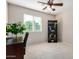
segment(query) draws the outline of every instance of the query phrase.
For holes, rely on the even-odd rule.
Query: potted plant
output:
[[[6,34],[10,33],[9,32],[15,35],[16,36],[15,39],[19,38],[17,36],[18,33],[23,34],[24,30],[26,29],[24,24],[20,23],[14,23],[12,24],[7,24],[6,29]]]

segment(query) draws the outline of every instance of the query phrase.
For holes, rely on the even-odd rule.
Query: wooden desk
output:
[[[19,40],[11,39],[6,39],[6,59],[24,59],[25,49],[24,45],[23,44],[24,39],[23,41],[23,39]]]

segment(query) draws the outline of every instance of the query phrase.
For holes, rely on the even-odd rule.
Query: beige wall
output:
[[[67,45],[72,45],[73,41],[73,12],[72,7],[64,9],[64,11],[60,14],[57,15],[55,19],[55,16],[50,15],[43,13],[33,10],[26,8],[21,7],[16,5],[9,4],[8,7],[8,21],[9,23],[22,21],[23,23],[23,15],[26,14],[37,16],[43,17],[42,18],[42,32],[31,32],[28,39],[28,44],[37,43],[44,42],[42,41],[47,41],[47,36],[48,32],[47,31],[47,22],[48,20],[52,20],[57,19],[58,21],[58,39],[64,43],[69,44]]]
[[[22,23],[24,18],[23,17],[24,14],[35,15],[33,16],[38,16],[42,17],[42,32],[31,32],[28,39],[28,44],[37,43],[44,42],[42,41],[47,41],[47,36],[48,38],[47,33],[48,33],[47,30],[48,29],[47,26],[47,21],[50,20],[55,20],[55,17],[54,16],[43,13],[29,9],[18,6],[10,4],[8,6],[8,22],[10,23],[17,22],[21,21]]]
[[[73,43],[73,8],[71,7],[69,8],[67,8],[63,11],[64,12],[58,15],[57,15],[56,19],[57,18],[59,23],[58,28],[58,35],[60,36],[58,36],[61,40],[62,38],[63,43],[64,43],[68,45],[72,45]]]

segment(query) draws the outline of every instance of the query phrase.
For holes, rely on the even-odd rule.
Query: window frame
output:
[[[24,31],[27,32],[42,32],[42,17],[33,15],[30,15],[31,16],[33,17],[32,26],[32,31]],[[34,17],[40,17],[41,19],[40,24],[41,22],[40,26],[40,30],[39,31],[34,29],[35,28],[34,23],[35,19],[34,21]],[[25,17],[23,20],[23,23],[26,23],[24,21]],[[29,15],[30,14],[23,14],[25,15]]]

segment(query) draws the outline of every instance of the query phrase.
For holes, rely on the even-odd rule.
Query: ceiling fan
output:
[[[43,4],[49,5],[49,7],[53,10],[51,11],[55,11],[55,8],[52,8],[52,6],[63,6],[63,3],[53,3],[54,0],[49,0],[47,3],[39,1],[38,2],[38,3],[42,3]],[[46,5],[42,10],[44,10],[48,7]]]

